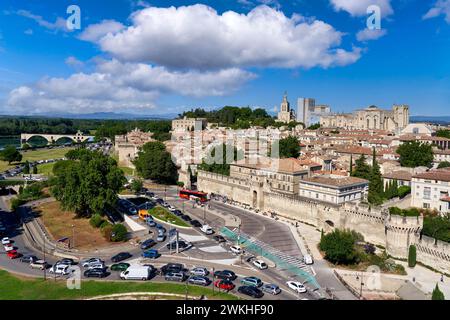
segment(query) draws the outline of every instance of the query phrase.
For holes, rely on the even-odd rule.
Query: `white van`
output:
[[[200,230],[207,235],[213,234],[214,232],[212,228],[208,225],[202,225],[202,228],[201,226]]]
[[[148,266],[131,266],[126,270],[122,272],[121,271],[120,278],[123,280],[142,280],[144,281],[149,279],[151,274],[152,268]]]
[[[307,254],[308,255],[304,255],[303,259],[305,264],[307,265],[311,265],[313,264],[313,260],[312,256]]]

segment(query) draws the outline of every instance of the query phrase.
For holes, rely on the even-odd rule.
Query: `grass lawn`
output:
[[[185,227],[190,227],[190,225],[188,224],[183,220],[166,209],[161,207],[156,207],[149,210],[149,214],[156,218],[165,222],[168,222],[175,225]]]
[[[51,159],[60,158],[64,157],[67,152],[74,147],[66,147],[64,148],[42,149],[33,150],[21,151],[23,157],[21,162],[30,161],[34,161]],[[18,163],[7,164],[9,162],[0,161],[0,171],[4,171],[11,168],[15,167]]]
[[[42,174],[48,176],[53,174],[53,167],[56,162],[51,162],[53,163],[47,163],[41,164],[37,166],[38,170],[38,174]]]
[[[67,237],[72,238],[72,225],[74,225],[75,237],[75,249],[93,249],[108,246],[116,246],[121,244],[108,242],[102,235],[99,229],[93,228],[89,223],[89,219],[83,218],[77,218],[73,212],[61,210],[59,201],[52,201],[54,202],[45,203],[33,208],[37,212],[41,214],[41,219],[44,223],[47,229],[55,240]]]
[[[119,168],[123,171],[125,175],[130,176],[132,176],[134,171],[134,169],[127,167],[120,166]]]
[[[0,281],[2,289],[0,292],[0,300],[10,300],[14,299],[21,300],[50,300],[73,299],[80,299],[111,294],[133,292],[156,292],[185,294],[185,284],[145,282],[97,281],[83,281],[79,290],[75,289],[71,290],[67,289],[65,281],[59,281],[55,282],[51,280],[20,278],[0,269]],[[211,299],[235,300],[239,298],[232,295],[215,291],[213,296],[212,289],[189,285],[188,288],[188,295],[200,296],[202,294]]]

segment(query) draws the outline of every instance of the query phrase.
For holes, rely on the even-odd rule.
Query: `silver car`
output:
[[[280,292],[281,294],[281,290],[277,285],[273,284],[264,284],[262,288],[261,288],[263,292],[265,292],[274,295],[278,295]]]
[[[206,268],[202,267],[196,267],[192,269],[190,273],[193,275],[198,276],[206,276],[210,273],[209,272]]]

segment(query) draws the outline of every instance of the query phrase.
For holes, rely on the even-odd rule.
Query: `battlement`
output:
[[[198,177],[204,179],[212,180],[214,181],[218,181],[232,185],[248,188],[250,187],[250,183],[246,180],[233,177],[231,177],[219,174],[200,170],[198,170]]]
[[[400,230],[419,231],[422,229],[423,225],[423,217],[421,216],[414,217],[412,216],[389,215],[387,217],[386,223],[386,227],[389,228],[395,228],[393,229]]]

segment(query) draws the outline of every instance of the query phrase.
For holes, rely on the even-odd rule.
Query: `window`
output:
[[[430,204],[428,203],[423,203],[423,208],[428,209],[430,208]]]
[[[423,197],[425,199],[431,199],[431,189],[430,187],[426,187],[424,188]]]

